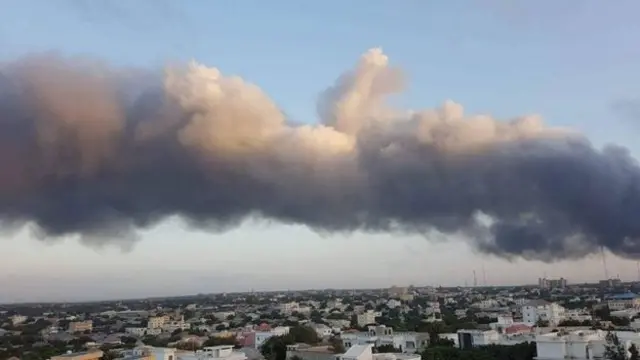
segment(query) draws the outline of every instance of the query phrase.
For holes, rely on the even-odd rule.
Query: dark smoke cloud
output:
[[[612,146],[599,150],[574,131],[545,127],[539,118],[530,116],[502,122],[487,116],[465,116],[461,106],[450,101],[434,110],[408,111],[390,108],[385,98],[402,89],[402,77],[378,48],[365,53],[355,69],[343,75],[321,98],[319,108],[321,123],[313,125],[292,124],[258,87],[196,63],[166,70],[164,74],[110,68],[95,62],[63,58],[50,54],[27,58],[2,66],[0,77],[0,218],[9,225],[34,224],[37,234],[46,237],[77,235],[87,244],[112,243],[131,244],[138,229],[149,227],[171,216],[179,216],[195,226],[214,231],[225,230],[253,217],[306,225],[322,233],[365,231],[427,234],[432,231],[464,235],[479,250],[501,256],[551,260],[582,257],[603,247],[623,257],[640,255],[640,167],[624,148]]]

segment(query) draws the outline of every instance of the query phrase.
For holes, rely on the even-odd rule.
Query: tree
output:
[[[118,358],[118,356],[116,352],[112,351],[106,351],[103,353],[103,357],[102,355],[101,360],[114,360]]]
[[[612,332],[608,332],[606,336],[605,355],[606,360],[626,360],[626,351],[623,344],[620,341],[620,340],[616,334]]]
[[[293,339],[294,343],[304,343],[313,345],[318,343],[320,339],[319,338],[316,331],[312,328],[307,326],[296,326],[291,328],[289,334]]]
[[[346,352],[346,350],[341,339],[339,337],[333,336],[329,339],[330,347],[331,351],[335,354],[341,354]]]
[[[286,360],[287,346],[288,345],[294,344],[293,337],[287,335],[283,336],[273,336],[266,340],[262,345],[260,349],[261,354],[265,357],[266,360]]]
[[[236,337],[234,336],[230,336],[228,337],[212,337],[205,341],[203,345],[203,347],[217,346],[222,345],[232,345],[236,347],[238,347],[238,343]]]
[[[640,360],[640,352],[636,346],[636,345],[632,343],[628,350],[630,354],[629,359],[630,360]]]
[[[385,344],[373,348],[375,354],[376,353],[400,353],[403,351],[400,349],[396,348],[391,344]]]
[[[538,319],[536,323],[536,326],[539,327],[548,327],[550,322],[542,319]]]

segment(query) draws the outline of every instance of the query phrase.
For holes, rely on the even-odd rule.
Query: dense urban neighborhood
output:
[[[394,286],[388,289],[350,290],[322,290],[212,294],[179,297],[82,303],[12,304],[0,305],[0,359],[53,360],[130,359],[187,360],[423,360],[468,359],[637,359],[640,345],[640,283],[624,283],[617,279],[607,280],[594,284],[570,284],[564,279],[539,279],[537,286],[501,287],[479,286],[461,288]]]

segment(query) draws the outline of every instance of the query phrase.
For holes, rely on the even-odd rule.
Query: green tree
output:
[[[235,336],[232,336],[228,337],[212,337],[205,341],[203,345],[203,347],[215,346],[224,345],[232,345],[235,347],[239,347],[239,345]]]
[[[400,353],[403,351],[400,349],[396,348],[391,344],[385,344],[373,348],[373,352],[376,353]]]
[[[626,360],[626,351],[623,344],[620,341],[620,340],[616,334],[612,332],[608,332],[606,336],[605,355],[606,360]]]
[[[275,336],[271,337],[264,342],[260,348],[260,351],[266,360],[286,360],[287,346],[288,345],[294,344],[293,337],[285,335],[286,336]]]
[[[628,350],[630,354],[629,359],[630,360],[640,360],[640,352],[636,346],[636,345],[632,343]]]
[[[320,340],[318,336],[316,331],[312,328],[307,326],[295,326],[290,329],[289,334],[292,338],[295,343],[317,344]]]
[[[346,350],[342,341],[339,337],[333,336],[329,339],[330,347],[331,351],[335,354],[341,354],[346,352]]]

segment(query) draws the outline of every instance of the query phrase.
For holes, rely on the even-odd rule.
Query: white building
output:
[[[175,320],[166,320],[162,326],[162,331],[163,331],[171,333],[179,329],[180,330],[186,330],[190,328],[190,325],[185,322],[183,317],[182,315],[179,319]]]
[[[500,335],[497,331],[493,330],[489,330],[485,331],[481,330],[457,330],[458,339],[457,343],[460,349],[470,349],[474,347],[483,346],[494,344],[498,344],[500,340]]]
[[[394,309],[401,306],[402,305],[401,301],[394,299],[389,299],[386,304],[387,307],[391,309]]]
[[[611,311],[619,311],[629,309],[640,309],[640,297],[633,293],[627,293],[611,296],[607,301],[607,305]]]
[[[255,337],[254,348],[259,349],[265,341],[274,336],[281,336],[285,335],[289,333],[290,328],[286,326],[276,327],[268,331],[255,331]]]
[[[491,329],[493,330],[500,331],[505,329],[513,325],[514,323],[513,317],[509,315],[501,315],[497,317],[497,321],[489,324]]]
[[[319,338],[329,337],[333,334],[334,330],[330,327],[324,324],[314,324],[310,326],[310,327],[314,329],[316,332]]]
[[[29,318],[26,316],[19,315],[15,315],[10,317],[10,320],[13,326],[18,325],[24,323]]]
[[[607,332],[599,330],[585,330],[568,333],[549,333],[536,336],[537,359],[542,360],[557,360],[572,359],[581,360],[602,359],[605,353],[606,339]],[[616,332],[616,334],[625,348],[628,349],[632,343],[640,347],[640,334],[632,332]]]
[[[561,321],[565,319],[565,309],[561,306],[555,303],[550,303],[544,300],[531,300],[521,308],[524,323],[530,326],[535,325],[540,320],[549,322],[549,325],[555,326]]]
[[[579,321],[590,321],[593,319],[591,314],[585,309],[572,309],[568,310],[565,310],[565,319]]]
[[[290,314],[294,312],[297,312],[299,308],[299,304],[296,302],[287,302],[289,303],[285,303],[279,304],[279,311],[284,314]]]
[[[195,351],[183,351],[172,348],[151,348],[151,351],[154,357],[154,360],[247,360],[247,356],[242,352],[233,350],[233,346],[227,345],[221,345],[223,346],[206,347],[201,350]]]
[[[479,309],[490,309],[495,308],[499,306],[499,303],[494,299],[486,299],[472,304],[471,307]]]
[[[380,316],[380,313],[372,310],[368,310],[363,313],[358,315],[357,316],[357,322],[358,326],[362,327],[368,325],[377,323],[376,322],[376,317]]]
[[[337,360],[421,360],[421,356],[418,354],[392,353],[383,353],[373,354],[373,345],[369,344],[370,345],[355,345],[349,348],[344,354],[338,355],[336,357]]]
[[[382,325],[378,326],[370,326],[367,332],[347,333],[342,333],[341,338],[345,348],[349,348],[355,345],[364,345],[371,344],[377,347],[383,345],[391,345],[407,353],[413,353],[419,351],[428,345],[429,334],[425,333],[409,332],[404,332],[394,333],[392,328]]]
[[[458,340],[453,339],[455,344],[461,349],[469,349],[474,347],[492,345],[515,345],[521,343],[535,341],[536,338],[534,333],[510,332],[502,334],[495,330],[458,330],[457,334]],[[450,334],[446,334],[450,340]]]

